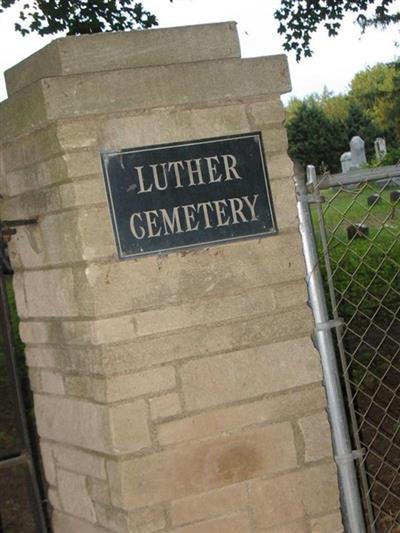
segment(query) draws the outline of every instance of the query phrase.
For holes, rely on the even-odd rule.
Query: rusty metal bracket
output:
[[[31,218],[29,219],[24,219],[8,220],[4,220],[0,222],[1,226],[11,227],[12,228],[20,226],[31,225],[37,224],[39,219],[35,218]]]
[[[8,242],[11,238],[11,237],[17,233],[17,228],[23,226],[33,225],[38,223],[38,218],[32,218],[30,219],[26,219],[6,220],[0,221],[0,232],[1,238],[4,242]]]

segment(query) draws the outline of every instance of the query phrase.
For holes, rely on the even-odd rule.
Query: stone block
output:
[[[28,312],[30,317],[78,317],[79,311],[74,292],[74,285],[73,272],[71,268],[65,268],[44,271],[33,271],[25,272],[24,277],[24,281],[26,300],[28,303]]]
[[[38,431],[40,436],[65,444],[69,444],[100,452],[118,454],[134,452],[149,446],[151,442],[147,422],[147,409],[144,401],[121,405],[110,408],[101,405],[64,397],[35,395],[35,408]]]
[[[96,521],[95,509],[87,491],[86,480],[84,476],[58,469],[57,473],[58,485],[58,490],[62,507],[65,512],[92,522]]]
[[[94,478],[87,478],[87,485],[89,494],[93,502],[95,502],[107,506],[111,505],[111,500],[109,488],[107,481],[101,480]]]
[[[106,403],[107,394],[106,387],[106,380],[100,377],[73,375],[67,375],[65,378],[65,385],[67,396],[74,396],[83,399],[93,400],[102,403]]]
[[[302,521],[291,522],[280,526],[259,530],[261,533],[309,533],[309,529],[307,521],[302,520]]]
[[[59,195],[57,189],[53,188],[39,191],[35,191],[14,197],[5,198],[2,202],[2,216],[4,220],[12,220],[16,218],[26,218],[31,219],[36,218],[45,213],[57,210],[61,208],[61,204]]]
[[[246,302],[246,293],[251,290],[251,294],[258,303],[255,307],[261,308],[261,290],[264,291],[265,309],[270,305],[271,297],[268,301],[268,287],[273,279],[275,284],[304,279],[304,262],[302,256],[295,254],[293,250],[300,250],[297,235],[289,234],[282,234],[279,239],[273,237],[259,241],[250,241],[204,249],[192,254],[171,254],[161,259],[155,256],[134,261],[114,262],[106,264],[91,264],[79,273],[80,290],[78,296],[81,309],[86,313],[108,314],[110,299],[114,302],[114,312],[121,312],[135,309],[158,308],[191,302],[193,307],[182,308],[182,313],[193,314],[194,302],[207,298],[214,297],[214,307],[218,312],[218,298],[231,297],[225,303],[224,314],[230,312],[233,318],[241,313],[246,314],[250,304]],[[87,240],[86,238],[84,256],[88,255]],[[90,256],[96,256],[96,250],[90,249]],[[191,316],[183,317],[190,323]],[[260,288],[260,297],[256,294]],[[106,253],[111,250],[112,243]],[[294,255],[289,261],[290,254]],[[94,309],[90,307],[92,301]],[[169,313],[161,310],[160,313]]]
[[[177,526],[191,523],[233,513],[247,506],[247,487],[243,484],[229,486],[215,491],[177,500],[171,503],[170,514],[172,525]]]
[[[13,288],[15,296],[15,302],[19,318],[23,318],[28,317],[28,309],[25,290],[24,283],[24,277],[22,273],[16,272],[13,276],[12,280]]]
[[[42,217],[40,223],[41,243],[45,253],[45,263],[52,266],[56,266],[76,262],[82,260],[82,247],[79,233],[77,230],[79,222],[79,212],[73,209],[72,211],[60,212]],[[29,263],[24,266],[30,267]]]
[[[88,74],[84,75],[85,84],[80,75],[74,76],[48,78],[34,85],[41,88],[45,103],[48,119],[53,120],[80,115],[138,110],[180,105],[195,105],[204,101],[204,95],[207,95],[207,102],[211,103],[228,99],[242,101],[246,98],[251,98],[286,92],[290,90],[286,56],[277,55],[260,58],[242,59],[223,59],[216,61],[207,61],[148,67],[143,69],[124,69]],[[26,119],[17,129],[27,128]],[[170,83],[164,83],[167,77]],[[213,78],[213,84],[208,82]]]
[[[35,346],[27,346],[25,349],[25,354],[28,367],[37,368],[60,368],[62,360],[62,350],[56,347],[44,346],[37,347]]]
[[[288,145],[287,134],[285,128],[281,127],[274,128],[265,129],[261,131],[263,140],[264,149],[265,153],[272,155],[279,154],[283,153],[286,154],[288,149]]]
[[[317,514],[324,514],[338,510],[339,505],[336,468],[333,464],[323,464],[318,466],[287,474],[267,480],[253,482],[250,487],[250,499],[253,509],[256,527],[264,528],[266,524],[277,526]]]
[[[62,443],[76,445],[81,447],[104,452],[110,451],[111,447],[109,431],[107,425],[108,421],[107,417],[108,411],[106,407],[73,399],[69,399],[62,397],[36,395],[34,404],[39,435],[43,438],[54,440]]]
[[[265,154],[266,156],[268,173],[271,181],[281,179],[292,181],[294,174],[294,168],[293,163],[289,157],[286,152],[270,153],[267,150]]]
[[[106,479],[105,461],[104,458],[93,453],[88,453],[78,449],[64,446],[57,444],[53,445],[55,461],[60,468],[82,474],[83,475],[101,479]]]
[[[97,204],[106,205],[106,195],[104,186],[100,179],[96,178],[96,179],[81,180],[76,182],[60,185],[59,192],[61,200],[61,205],[63,209],[74,207],[85,206],[93,204]]]
[[[19,227],[17,233],[10,243],[9,248],[11,263],[14,269],[31,268],[36,268],[45,266],[47,264],[47,260],[45,252],[42,232],[39,225],[33,225],[35,226]],[[25,309],[22,312],[27,313]],[[14,287],[16,282],[14,280]]]
[[[150,410],[152,419],[154,420],[171,417],[176,415],[180,413],[182,409],[179,396],[177,393],[171,393],[150,399]]]
[[[163,309],[157,309],[135,314],[135,320],[138,336],[157,334],[178,329],[182,329],[205,324],[213,324],[258,314],[268,311],[273,313],[275,304],[270,287],[258,287],[257,289],[249,290],[245,293],[238,295],[224,297],[222,295],[216,298],[201,300],[178,306],[170,306]]]
[[[246,106],[246,111],[249,118],[249,124],[252,131],[259,131],[265,129],[266,125],[271,128],[274,124],[278,126],[284,123],[285,117],[285,109],[282,102],[278,96],[266,98],[260,101],[249,103]]]
[[[114,533],[128,533],[127,518],[126,513],[122,511],[111,506],[103,506],[99,504],[95,504],[96,511],[96,515],[98,523],[109,531]]]
[[[20,336],[22,341],[27,344],[45,344],[57,342],[58,339],[57,334],[57,328],[54,322],[45,322],[21,321],[19,327]],[[43,357],[40,357],[36,350],[32,357],[41,362],[37,366],[54,366],[54,357],[47,352]],[[28,356],[30,350],[28,347],[27,354]],[[50,364],[44,365],[45,361]]]
[[[2,125],[1,132],[0,141],[5,141],[19,134],[30,132],[34,129],[45,124],[48,118],[48,112],[44,94],[40,84],[35,84],[22,89],[10,99],[0,102],[0,124]]]
[[[61,148],[56,135],[57,131],[55,124],[51,124],[39,129],[29,134],[19,138],[17,142],[6,141],[5,137],[9,135],[5,128],[0,131],[1,135],[0,139],[5,143],[2,148],[4,171],[8,176],[8,172],[18,169],[26,168],[55,156],[61,152]],[[0,102],[0,115],[3,105],[7,102]]]
[[[49,484],[55,486],[57,482],[56,477],[56,468],[54,459],[52,445],[42,440],[40,443],[40,451],[43,465],[46,479]]]
[[[55,266],[89,259],[94,259],[113,255],[115,250],[109,218],[104,206],[102,208],[99,204],[91,209],[71,210],[55,213],[40,218],[40,226],[19,229],[15,240],[11,245],[11,256],[13,267],[38,268],[36,267]],[[107,238],[102,242],[102,236]]]
[[[60,533],[108,533],[110,532],[103,528],[98,525],[85,521],[79,519],[70,515],[63,513],[57,511],[53,513],[52,518],[53,528],[55,532]]]
[[[176,382],[175,371],[173,367],[162,367],[132,374],[128,374],[106,377],[70,375],[66,375],[65,380],[65,388],[68,395],[74,396],[108,404],[147,395],[152,395],[176,388]],[[166,401],[161,403],[160,407],[161,411],[165,403],[164,410],[173,409],[174,403],[167,396],[175,396],[173,394],[165,396]]]
[[[298,417],[314,409],[325,407],[325,397],[323,388],[319,385],[300,391],[295,391],[254,402],[210,411],[168,422],[158,425],[158,440],[162,446],[186,441],[201,439],[229,432],[240,431],[244,427],[287,420]]]
[[[242,513],[229,516],[195,524],[182,527],[172,530],[171,533],[249,533],[252,531],[250,519],[247,513]]]
[[[302,306],[305,307],[308,301],[307,285],[304,279],[302,279],[286,283],[274,285],[271,287],[276,303],[277,310],[282,311],[286,309],[294,308]]]
[[[65,394],[64,381],[63,377],[61,373],[50,370],[41,370],[41,379],[42,391],[49,394],[63,395]]]
[[[299,308],[275,314],[253,317],[221,324],[212,325],[173,332],[166,335],[140,338],[120,344],[89,345],[92,338],[90,323],[63,321],[62,326],[64,333],[62,338],[65,345],[63,355],[64,368],[68,371],[110,375],[119,372],[135,372],[148,367],[174,361],[179,361],[196,356],[201,356],[241,350],[253,346],[257,346],[305,336],[312,330],[312,320],[308,309]],[[36,332],[30,331],[30,338]]]
[[[47,494],[48,500],[52,508],[58,510],[58,511],[62,511],[62,507],[59,495],[55,488],[51,487],[47,490]]]
[[[111,222],[107,208],[105,207],[96,207],[81,209],[79,218],[77,231],[79,232],[83,250],[82,255],[83,260],[88,261],[116,255],[116,249],[112,232]]]
[[[172,449],[146,456],[121,462],[108,462],[108,469],[113,503],[119,507],[129,510],[197,494],[268,474],[294,468],[297,463],[293,432],[289,423],[281,423],[231,436],[223,436],[200,442],[185,443]]]
[[[331,431],[326,412],[321,412],[319,413],[313,414],[300,419],[298,422],[304,441],[305,447],[305,462],[317,461],[324,458],[332,456],[332,442]]]
[[[240,56],[239,41],[235,23],[231,22],[141,31],[114,32],[103,35],[93,35],[69,36],[57,39],[39,51],[5,72],[8,94],[12,95],[23,87],[44,78],[92,72],[170,64]]]
[[[155,109],[144,113],[126,114],[117,116],[105,117],[99,124],[99,140],[101,148],[105,150],[130,148],[152,144],[158,144],[202,138],[223,136],[242,133],[251,130],[248,116],[245,105],[239,102],[228,105],[225,101],[223,105],[217,103],[205,105],[200,105],[190,109],[182,108],[173,108]]]
[[[92,176],[97,176],[101,175],[101,162],[98,150],[82,150],[67,153],[62,155],[62,159],[65,166],[65,173],[67,178],[74,180],[85,177]]]
[[[39,370],[35,368],[30,368],[28,369],[29,379],[29,383],[31,391],[35,393],[40,393],[42,392],[42,388],[41,375],[40,370]]]
[[[321,380],[321,369],[318,354],[312,345],[309,337],[251,348],[236,352],[191,361],[183,365],[180,372],[184,397],[187,407],[190,411],[253,397],[264,394],[276,392],[312,383]]]
[[[139,533],[154,533],[164,529],[166,526],[166,514],[164,508],[160,506],[156,506],[154,507],[147,507],[128,514],[128,525],[129,531],[133,531]]]
[[[21,168],[12,169],[7,172],[7,195],[11,197],[22,194],[25,194],[47,186],[56,184],[68,178],[68,174],[65,160],[66,156],[63,156],[58,153],[49,159],[31,162],[29,165]]]
[[[118,376],[112,376],[106,380],[107,398],[107,402],[114,402],[152,393],[156,393],[176,388],[176,380],[175,369],[171,366],[164,366],[162,367],[134,374],[126,374]]]
[[[76,156],[76,150],[89,149],[93,149],[97,148],[98,136],[98,131],[99,127],[97,118],[83,118],[77,117],[73,119],[59,122],[56,124],[57,132],[56,136],[61,148],[66,152],[75,151]]]
[[[152,443],[148,423],[147,407],[145,401],[140,400],[135,402],[115,406],[110,408],[110,422],[112,446],[112,450],[116,455],[130,453],[149,447]]]
[[[331,514],[311,520],[311,533],[343,533],[344,529],[340,512]]]
[[[284,180],[271,180],[271,190],[277,222],[278,229],[280,230],[290,228],[297,228],[299,223],[298,222],[296,204],[296,198],[293,183],[288,179]]]

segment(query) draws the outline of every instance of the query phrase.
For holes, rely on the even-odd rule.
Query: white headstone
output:
[[[352,157],[351,152],[346,152],[341,155],[340,159],[342,171],[344,173],[346,173],[351,169],[352,165]]]
[[[379,160],[383,159],[387,153],[386,141],[383,137],[379,137],[375,139],[374,143],[376,158]]]
[[[360,168],[368,163],[367,162],[365,151],[365,143],[362,138],[358,136],[354,136],[350,142],[350,146],[352,162],[351,164],[352,168]]]

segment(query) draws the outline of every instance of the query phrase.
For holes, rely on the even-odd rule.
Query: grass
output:
[[[5,350],[4,343],[0,334],[0,395],[2,399],[0,406],[0,421],[1,425],[0,438],[0,456],[7,455],[16,451],[19,447],[13,411],[15,406],[10,386],[12,387],[7,370]],[[33,402],[29,384],[28,374],[26,366],[24,350],[24,345],[19,336],[19,320],[16,308],[11,276],[6,276],[5,280],[10,320],[18,374],[20,379],[26,413],[29,424],[33,424]]]
[[[341,303],[340,311],[348,321],[358,309],[360,315],[371,317],[382,300],[392,310],[399,305],[398,294],[400,287],[399,271],[400,267],[400,205],[390,201],[390,193],[394,188],[381,191],[377,186],[364,185],[362,188],[349,191],[341,191],[330,190],[323,193],[326,201],[323,205],[324,222],[328,239],[329,256],[332,264],[335,289]],[[367,238],[355,238],[349,242],[347,235],[347,227],[353,224],[363,224],[368,226],[369,234]],[[369,207],[367,201],[368,197],[376,192],[381,195],[381,202]],[[317,244],[322,257],[322,247],[321,236],[317,230]],[[318,219],[315,207],[313,211],[314,227],[318,228]]]
[[[19,335],[19,318],[17,312],[14,292],[13,289],[11,276],[6,276],[5,281],[9,312],[9,316],[11,325],[12,335],[16,358],[19,375],[21,379],[27,379],[27,374],[24,351],[24,344]],[[4,345],[1,338],[0,351],[0,381],[5,381],[7,380],[5,368],[5,360]]]
[[[373,375],[379,377],[384,375],[398,348],[400,325],[398,314],[400,303],[400,203],[390,202],[390,193],[394,188],[381,189],[376,185],[365,184],[354,190],[334,190],[322,191],[326,200],[323,206],[324,220],[328,241],[328,246],[339,316],[344,319],[348,354],[356,354],[353,360],[354,380],[358,383],[368,367]],[[361,223],[367,225],[370,233],[367,238],[353,238],[350,242],[346,233],[349,225]],[[316,234],[328,303],[329,299],[326,270],[324,265],[321,236],[317,229]],[[380,195],[382,201],[372,206],[368,206],[368,197],[376,193]],[[314,228],[318,228],[317,208],[313,207]],[[378,353],[370,347],[381,343]],[[393,335],[398,337],[392,342]],[[360,343],[361,338],[367,343]]]

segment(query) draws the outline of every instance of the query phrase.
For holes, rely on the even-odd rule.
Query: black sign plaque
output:
[[[263,153],[261,136],[258,132],[225,137],[130,149],[101,154],[109,206],[119,257],[123,259],[148,254],[162,253],[277,233],[266,167]]]

